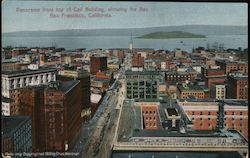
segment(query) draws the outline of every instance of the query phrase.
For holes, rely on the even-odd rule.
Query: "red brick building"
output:
[[[153,104],[148,105],[144,104],[143,105],[142,103],[141,108],[143,119],[143,128],[151,130],[156,130],[160,128],[159,125],[159,119],[158,106]]]
[[[237,76],[229,75],[227,81],[227,98],[234,99],[248,99],[248,76]]]
[[[106,71],[107,69],[107,57],[105,56],[91,56],[90,59],[90,73],[93,75],[97,74],[95,73],[101,71]]]
[[[248,74],[248,63],[242,62],[236,62],[225,60],[216,60],[216,65],[220,66],[223,70],[224,68],[225,74],[227,74],[231,72],[239,71],[245,75]]]
[[[192,82],[194,82],[196,77],[196,74],[195,73],[183,72],[166,72],[165,75],[165,79],[166,83],[171,82],[178,82],[178,83],[187,81],[188,80]]]
[[[133,54],[132,59],[132,66],[135,67],[144,67],[144,57],[140,56],[142,55],[138,53],[134,53],[136,54]]]
[[[81,123],[81,99],[77,94],[81,94],[80,81],[70,81],[65,83],[59,82],[52,83],[48,86],[44,86],[30,87],[17,90],[16,89],[18,97],[14,100],[18,102],[17,106],[18,111],[17,115],[22,115],[31,116],[32,120],[32,147],[33,151],[65,151],[73,146],[79,134]]]
[[[62,70],[64,71],[60,71],[60,75],[57,76],[57,80],[59,80],[63,82],[67,82],[73,80],[79,80],[80,82],[81,92],[82,96],[80,97],[82,101],[81,106],[82,115],[81,113],[82,120],[83,122],[87,121],[91,118],[90,114],[89,116],[84,115],[84,114],[86,111],[90,111],[91,106],[90,103],[90,76],[88,72],[81,70],[76,70],[78,71],[72,70]]]
[[[194,97],[198,99],[209,99],[210,97],[210,91],[207,89],[202,88],[198,85],[184,84],[184,83],[182,84],[178,84],[177,87],[177,97],[180,99],[186,99],[190,97]]]
[[[55,83],[55,84],[48,87],[44,90],[44,104],[40,110],[41,112],[41,127],[43,127],[41,131],[41,140],[43,140],[41,143],[46,151],[66,151],[73,146],[76,141],[80,131],[81,123],[81,98],[77,94],[81,94],[80,81],[70,81],[63,83],[59,84]]]
[[[25,48],[15,48],[17,49],[12,49],[11,51],[12,57],[18,57],[16,56],[27,54],[27,52],[31,49]]]
[[[178,104],[182,107],[184,111],[187,115],[189,119],[193,122],[193,128],[196,130],[215,130],[217,126],[218,106],[218,102],[178,102]],[[225,103],[224,110],[224,125],[225,129],[234,129],[240,132],[244,137],[248,139],[248,105],[243,102],[238,102],[237,104],[235,100],[234,102],[230,103],[231,102]]]
[[[207,87],[211,90],[212,87],[211,87],[213,83],[221,83],[221,84],[225,83],[226,79],[226,75],[224,69],[219,68],[205,67],[201,67],[201,77],[205,82],[206,87]]]

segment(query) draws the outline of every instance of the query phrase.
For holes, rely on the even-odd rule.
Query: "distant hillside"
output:
[[[130,36],[132,32],[133,37],[134,36],[143,36],[143,35],[152,33],[157,32],[170,32],[177,31],[188,32],[193,34],[212,35],[248,35],[248,27],[246,26],[227,26],[207,25],[185,25],[181,26],[167,26],[161,27],[141,28],[137,28],[115,29],[70,29],[66,30],[46,31],[24,31],[16,32],[2,33],[2,36],[13,37],[30,37],[51,36],[51,37],[58,36]]]
[[[156,32],[148,34],[138,37],[138,38],[151,39],[163,39],[178,38],[204,38],[207,36],[197,34],[187,33],[189,32],[177,31],[174,31],[170,32]]]

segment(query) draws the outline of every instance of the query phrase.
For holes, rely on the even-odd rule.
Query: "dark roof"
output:
[[[174,108],[167,108],[167,111],[169,116],[174,116],[172,115],[178,116],[177,110]]]
[[[193,130],[186,133],[180,133],[179,131],[175,131],[163,130],[164,129],[158,130],[146,130],[142,129],[144,130],[134,130],[133,135],[133,137],[231,137],[229,136],[239,137],[245,140],[246,141],[239,133],[238,131],[234,130],[230,130],[219,132],[211,130]]]
[[[135,71],[127,70],[125,73],[125,75],[161,75],[160,72],[156,71]]]
[[[22,76],[36,74],[48,72],[53,72],[57,71],[55,68],[43,67],[41,68],[40,68],[36,70],[25,69],[25,70],[9,71],[2,71],[2,75],[8,75],[8,77],[13,77]]]
[[[78,80],[71,80],[73,81],[64,82],[60,82],[60,84],[59,89],[65,93],[66,93],[80,83],[80,81]]]
[[[11,98],[7,98],[2,96],[2,102],[9,103],[11,103],[13,100]]]
[[[248,80],[248,76],[229,76],[232,78],[238,80]]]
[[[214,131],[198,130],[197,131],[195,130],[188,133],[181,133],[178,131],[159,130],[140,130],[138,131],[134,131],[133,133],[133,137],[191,137],[195,135],[197,137],[215,137],[222,136]],[[224,137],[226,137],[225,135]]]
[[[110,82],[111,79],[105,78],[98,78],[94,77],[93,80],[93,81],[104,82]]]
[[[3,125],[2,130],[4,131],[2,131],[4,135],[7,134],[9,134],[15,131],[20,127],[18,126],[21,126],[29,120],[32,118],[29,116],[2,116],[2,121]]]
[[[71,80],[69,81],[64,82],[60,81],[57,81],[49,83],[47,87],[45,88],[48,89],[55,89],[61,91],[66,94],[67,93],[78,84],[81,82],[78,80]]]
[[[178,86],[177,87],[181,90],[202,90],[204,89],[199,86],[197,85],[189,85],[191,84],[187,85],[186,86],[185,88],[182,84],[178,84]]]
[[[179,157],[192,158],[219,158],[217,157],[224,158],[242,158],[242,157],[239,153],[239,152],[230,151],[216,152],[218,151],[208,152],[201,151],[199,152],[195,151],[195,152],[188,151],[188,152],[177,151],[167,152],[161,151],[161,152],[143,151],[112,151],[112,157],[110,158],[130,158],[128,157],[135,158],[154,158],[152,157],[159,158],[164,158],[168,157],[175,158]]]

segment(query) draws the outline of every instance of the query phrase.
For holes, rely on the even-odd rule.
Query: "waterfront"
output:
[[[113,48],[127,48],[130,40],[130,36],[59,36],[57,37],[3,37],[2,46],[4,47],[9,46],[18,47],[22,46],[31,47],[35,47],[37,46],[42,47],[46,47],[51,46],[56,44],[57,47],[63,47],[67,49],[85,48],[88,49],[100,48],[104,49]],[[248,35],[209,35],[205,38],[200,38],[178,39],[143,39],[133,38],[133,44],[135,48],[149,48],[158,49],[173,50],[176,48],[180,48],[186,51],[190,51],[194,48],[199,47],[197,46],[207,47],[208,42],[211,48],[216,41],[219,44],[224,44],[224,48],[226,49],[230,48],[237,49],[240,47],[243,49],[248,47]]]

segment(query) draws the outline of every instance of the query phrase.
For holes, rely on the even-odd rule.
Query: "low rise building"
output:
[[[211,87],[210,93],[211,99],[215,99],[219,100],[226,99],[226,88],[225,84],[219,83],[213,83]]]
[[[244,62],[238,62],[227,60],[217,60],[215,61],[216,65],[220,66],[224,71],[226,75],[227,74],[231,72],[237,71],[241,71],[244,75],[248,74],[248,63]]]
[[[158,109],[158,105],[150,103],[142,103],[141,106],[142,117],[143,123],[143,129],[152,130],[156,130],[160,128],[159,114]]]
[[[186,101],[182,100],[177,102],[179,106],[181,106],[186,114],[193,123],[193,128],[196,130],[215,130],[217,127],[217,122],[218,118],[219,108],[218,109],[219,104],[218,102],[208,101]],[[225,101],[224,110],[224,127],[227,129],[233,129],[239,131],[244,137],[248,139],[248,103],[245,101],[239,101],[236,100],[232,101]]]
[[[178,84],[177,87],[177,97],[180,99],[187,99],[191,97],[195,97],[197,99],[208,99],[210,98],[210,94],[208,89],[204,88],[200,87],[202,86],[189,84],[181,83],[183,84]]]
[[[196,73],[182,72],[166,72],[165,75],[165,80],[167,84],[170,82],[178,82],[178,83],[187,81],[187,80],[191,82],[195,81],[196,75],[197,75]]]

